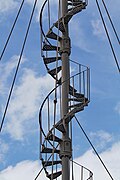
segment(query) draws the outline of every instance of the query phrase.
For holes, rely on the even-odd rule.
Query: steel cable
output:
[[[109,42],[111,48],[115,61],[117,67],[120,74],[120,67],[115,53],[111,40],[106,26],[102,13],[99,5],[98,0],[96,0],[96,5],[97,3],[98,10],[100,14],[100,18],[101,17],[104,28]]]
[[[43,166],[36,176],[34,180],[37,180],[44,168]]]
[[[78,120],[76,116],[75,117],[76,121],[81,129],[86,138],[94,151],[100,161],[108,174],[112,180],[114,180],[111,174],[107,168],[105,164],[98,153],[94,146],[90,140],[88,136],[82,126]]]
[[[0,56],[0,61],[1,61],[6,49],[9,42],[11,36],[13,32],[14,28],[16,24],[21,11],[25,0],[23,0],[21,4],[16,17],[13,24],[7,39],[3,49]]]
[[[104,1],[105,0],[102,0],[103,5],[105,9],[109,19],[114,32],[117,40],[120,45],[120,40],[114,25],[108,10],[106,5]]]
[[[5,119],[9,104],[13,90],[15,83],[18,72],[22,58],[22,57],[24,50],[26,42],[30,28],[32,20],[36,6],[37,2],[37,0],[35,0],[33,8],[31,14],[27,29],[23,43],[22,49],[21,50],[20,55],[16,69],[12,83],[8,97],[4,112],[0,126],[0,133],[2,130]]]

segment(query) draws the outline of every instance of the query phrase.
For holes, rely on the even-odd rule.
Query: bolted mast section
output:
[[[69,34],[68,23],[64,23],[65,30],[66,31],[62,33],[62,38],[60,42],[60,49],[62,64],[62,82],[66,82],[62,84],[62,119],[68,112],[68,102],[69,88],[69,84],[70,72],[69,57],[71,49]],[[62,140],[60,146],[60,157],[62,161],[62,180],[70,180],[70,159],[72,155],[71,139],[69,137],[69,123],[67,123],[63,122],[64,125],[66,130],[65,133],[62,134]],[[62,8],[62,18],[68,11],[68,1],[66,0],[61,0]]]

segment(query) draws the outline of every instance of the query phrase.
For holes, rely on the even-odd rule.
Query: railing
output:
[[[39,114],[40,132],[40,143],[41,145],[45,143],[47,135],[49,132],[54,130],[55,124],[56,124],[62,119],[61,115],[62,103],[62,98],[61,100],[62,94],[62,84],[66,82],[64,82],[60,85],[59,85],[50,92],[43,102],[40,109]],[[74,101],[75,91],[73,90],[76,90],[78,94],[82,94],[83,102],[84,102],[83,107],[90,101],[90,97],[89,92],[90,88],[89,80],[89,68],[86,67],[86,69],[82,70],[76,74],[72,76],[71,77],[71,78],[67,80],[70,81],[70,85],[72,88],[71,94],[69,94],[69,100],[70,98],[69,106],[73,106],[74,107],[69,109],[69,113],[72,115],[74,115],[75,111],[71,111],[75,109],[74,106],[76,103],[75,99]],[[56,135],[59,137],[61,136],[59,131],[55,131]],[[80,69],[85,68],[81,64]],[[57,99],[55,99],[55,91],[57,95]],[[69,116],[69,114],[68,115],[65,116]],[[87,82],[87,86],[86,84]],[[77,106],[76,108],[78,108]],[[77,98],[76,99],[77,101]]]
[[[71,174],[71,180],[77,179],[75,180],[93,180],[93,173],[87,168],[75,161],[71,161],[71,169],[72,167]]]

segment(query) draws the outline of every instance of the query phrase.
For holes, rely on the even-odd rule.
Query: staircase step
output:
[[[61,60],[61,57],[55,58],[57,57],[49,57],[45,58],[44,56],[43,60],[44,58],[44,62],[45,64],[49,64],[55,62],[57,61],[55,60]]]
[[[81,1],[75,1],[77,2],[73,1],[72,2],[68,2],[68,5],[75,6],[79,5],[83,2]]]
[[[56,75],[56,71],[58,74],[60,72],[62,67],[60,65],[59,68],[58,66],[56,70],[56,68],[48,71],[48,73],[52,76]]]
[[[67,132],[66,131],[65,127],[64,127],[63,123],[61,123],[57,125],[56,128],[58,130],[63,133]]]
[[[83,3],[83,0],[68,0],[69,3],[69,1],[72,2],[76,2]]]
[[[77,108],[75,108],[75,113],[80,112],[84,110],[84,107],[79,108],[81,107]]]
[[[61,82],[62,78],[60,78],[57,82],[57,84],[61,85]]]
[[[55,165],[63,163],[59,160],[60,161],[42,161],[43,166],[45,167]]]
[[[56,51],[57,50],[57,46],[50,45],[46,44],[44,44],[43,47],[43,49],[41,50],[46,51],[54,51],[55,50]],[[58,49],[59,51],[59,46]]]
[[[50,29],[46,36],[47,37],[55,40],[59,40],[59,42],[62,38],[56,34],[51,30]]]
[[[69,14],[66,14],[64,18],[64,22],[67,23],[70,21],[73,16],[74,15],[67,13]]]
[[[58,171],[58,172],[51,174],[47,175],[47,176],[50,180],[55,179],[61,175],[62,173],[62,171]]]
[[[69,87],[69,91],[72,91],[74,93],[78,91],[74,88],[75,87],[69,86]]]
[[[43,145],[42,148],[42,153],[53,153],[53,149],[49,148],[48,148]],[[56,149],[55,148],[54,153],[58,153],[59,155],[60,151]]]
[[[77,92],[73,93],[72,91],[69,91],[69,94],[77,98],[84,98],[84,94],[78,93]]]
[[[75,7],[69,9],[69,13],[67,14],[71,15],[74,15],[78,13],[84,9],[86,8],[86,4],[85,3],[81,3]]]
[[[54,25],[57,29],[58,27],[61,32],[65,32],[65,29],[62,19],[63,18],[59,19],[59,21],[57,21]]]
[[[69,108],[73,108],[82,106],[84,104],[82,103],[78,103],[76,104],[70,105]]]
[[[72,101],[75,102],[73,101],[78,102],[85,102],[83,101],[87,102],[88,100],[88,98],[80,97],[82,98],[69,98],[69,101]]]
[[[84,110],[84,106],[80,106],[82,107],[78,107],[74,108],[71,110],[70,111],[71,114],[75,115],[75,113],[80,112]]]
[[[49,136],[45,139],[53,141],[54,140],[56,142],[61,142],[61,139],[56,136],[52,134],[49,134],[51,135],[47,135]]]

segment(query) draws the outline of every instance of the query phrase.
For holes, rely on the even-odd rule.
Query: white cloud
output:
[[[99,147],[99,150],[105,148],[108,144],[109,143],[113,142],[114,138],[113,135],[112,135],[109,133],[102,130],[96,132],[92,132],[91,131],[90,136],[94,142],[94,145],[95,143],[98,149]]]
[[[5,132],[9,133],[12,138],[17,140],[21,140],[23,139],[25,134],[32,128],[34,130],[36,124],[38,124],[38,119],[36,119],[36,114],[38,114],[40,104],[47,94],[53,87],[53,83],[49,83],[51,82],[51,77],[48,75],[43,76],[39,77],[35,74],[35,72],[29,69],[24,69],[24,71],[19,84],[15,87],[11,102],[8,110],[7,117],[7,122],[5,128]],[[27,127],[27,131],[26,133],[26,129]],[[33,126],[34,123],[34,128]]]
[[[118,179],[120,178],[120,174],[119,171],[120,167],[119,160],[120,162],[119,154],[120,146],[120,142],[115,144],[114,144],[111,149],[108,149],[102,153],[100,155],[106,166],[110,172],[114,179]],[[109,176],[102,165],[98,159],[92,151],[87,151],[82,157],[78,158],[77,162],[78,161],[79,162],[90,169],[94,174],[94,179],[100,180],[102,179],[109,180],[110,178]]]
[[[5,13],[9,11],[13,10],[17,7],[18,3],[16,0],[0,0],[0,13]]]
[[[14,55],[9,61],[5,63],[1,63],[0,74],[1,79],[0,86],[0,94],[4,95],[2,94],[4,94],[6,89],[8,85],[9,78],[10,78],[12,74],[14,69],[16,68],[19,57],[18,55]],[[21,63],[23,63],[27,60],[26,59],[24,56],[21,61]]]
[[[99,38],[103,39],[102,40],[106,39],[106,37],[103,27],[103,25],[100,19],[95,19],[97,20],[91,20],[91,24],[93,29],[93,34]]]
[[[21,4],[21,1],[19,0],[20,1],[12,0],[0,0],[0,13],[5,16],[2,16],[1,17],[0,21],[4,20],[4,19],[3,17],[4,17],[8,14],[9,14],[14,11],[14,10],[19,8]],[[41,0],[37,2],[36,7],[37,10],[36,15],[36,19],[38,22],[39,16],[39,12],[44,1],[45,0]],[[35,0],[26,0],[25,2],[27,6],[29,5],[33,7]]]
[[[39,171],[41,167],[40,166],[38,161],[23,161],[19,163],[15,166],[16,167],[10,166],[6,169],[1,172],[0,175],[0,179],[3,180],[9,180],[7,179],[12,180],[16,179],[19,180],[26,180],[24,179],[34,180],[34,179]],[[44,172],[41,173],[43,174],[41,174],[43,178],[42,179],[44,180],[45,179]]]
[[[0,179],[3,180],[26,180],[26,179],[33,180],[41,168],[38,161],[31,161],[27,160],[29,161],[23,161],[17,164],[15,167],[11,166],[10,166],[6,169],[0,172]],[[93,150],[89,150],[83,154],[84,155],[74,160],[77,162],[91,170],[94,174],[94,179],[101,180],[101,179],[110,180],[110,178],[109,176],[100,162],[96,156],[92,151]],[[100,155],[105,164],[109,170],[114,179],[120,179],[120,175],[119,171],[120,167],[120,158],[119,154],[120,150],[120,142],[114,144],[113,145],[111,148],[112,149],[108,149],[102,153]],[[76,177],[80,179],[80,168],[77,168],[76,164],[74,167],[75,178]],[[40,179],[45,180],[46,178],[44,173],[42,173],[38,179]]]
[[[5,158],[7,153],[9,149],[9,147],[7,143],[5,143],[1,138],[0,141],[0,163],[2,164],[3,163],[4,165],[5,161]]]

